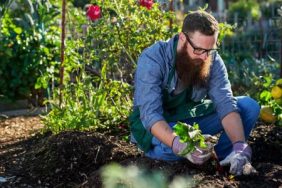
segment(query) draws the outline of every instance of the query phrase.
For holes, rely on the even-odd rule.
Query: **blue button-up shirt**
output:
[[[165,120],[163,116],[162,97],[162,90],[167,86],[169,90],[169,92],[173,92],[176,87],[178,77],[176,71],[174,78],[168,86],[167,84],[169,73],[175,62],[173,44],[176,36],[167,41],[160,41],[149,47],[142,52],[139,58],[135,75],[134,108],[139,108],[140,112],[140,118],[144,127],[149,131],[155,122],[162,120]],[[213,58],[208,81],[207,87],[205,88],[193,87],[192,100],[197,102],[206,97],[207,96],[212,100],[219,118],[223,119],[228,113],[238,110],[236,100],[233,96],[230,83],[228,79],[227,71],[223,61],[218,53],[216,53]]]

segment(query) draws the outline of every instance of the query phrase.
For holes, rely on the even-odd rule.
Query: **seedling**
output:
[[[188,145],[187,150],[186,148],[185,153],[193,152],[196,148],[197,147],[199,147],[206,150],[207,146],[205,142],[205,137],[201,134],[201,130],[199,129],[199,125],[196,123],[193,124],[193,126],[187,124],[182,122],[177,122],[177,123],[173,128],[174,132],[180,137],[180,142],[187,143]]]

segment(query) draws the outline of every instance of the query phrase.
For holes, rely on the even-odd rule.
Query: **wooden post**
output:
[[[65,42],[64,44],[65,40],[65,21],[66,5],[66,0],[62,0],[62,16],[61,27],[62,31],[61,36],[61,56],[60,73],[60,89],[59,87],[60,91],[59,89],[60,94],[59,99],[59,106],[61,106],[62,102],[62,90],[64,86],[63,84],[64,78],[64,58]]]

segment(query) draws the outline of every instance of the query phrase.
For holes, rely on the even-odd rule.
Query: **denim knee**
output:
[[[243,123],[244,127],[247,128],[252,129],[254,126],[258,118],[260,112],[260,108],[259,104],[255,100],[250,97],[246,96],[239,96],[241,97],[236,97],[238,101],[237,103],[239,110]]]

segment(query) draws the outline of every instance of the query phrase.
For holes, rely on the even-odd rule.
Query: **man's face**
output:
[[[203,34],[197,31],[193,33],[188,35],[187,33],[181,33],[183,38],[185,38],[184,44],[184,48],[186,48],[186,55],[191,63],[192,63],[197,66],[202,64],[207,61],[210,61],[210,58],[212,54],[216,51],[217,33],[215,35],[209,36]]]
[[[190,85],[205,85],[207,78],[209,74],[211,62],[211,53],[215,52],[217,37],[217,33],[213,36],[208,36],[204,35],[199,32],[196,32],[188,36],[188,34],[180,33],[180,39],[182,43],[181,47],[177,53],[176,64],[177,70],[180,77],[184,82],[185,84]]]

